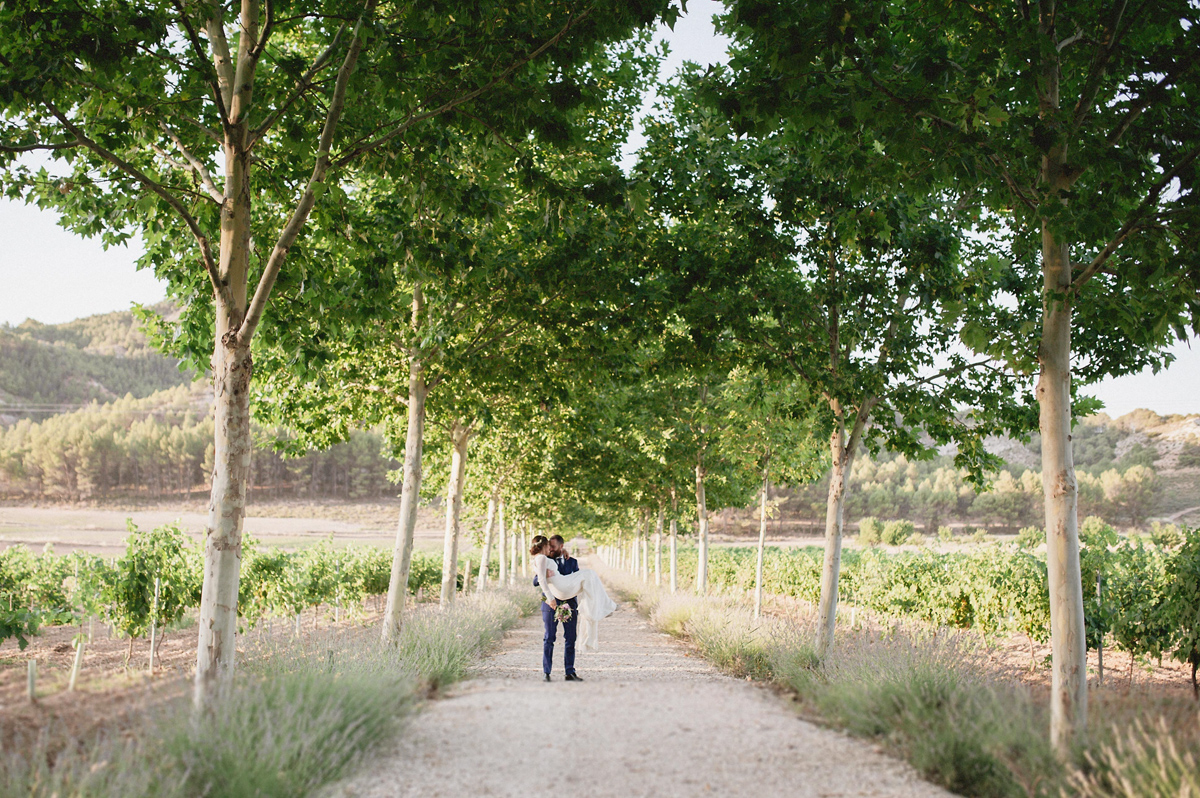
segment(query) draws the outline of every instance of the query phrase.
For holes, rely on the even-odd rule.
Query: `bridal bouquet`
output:
[[[556,608],[554,614],[555,620],[559,622],[566,623],[572,619],[573,615],[572,607],[565,603],[560,603]]]

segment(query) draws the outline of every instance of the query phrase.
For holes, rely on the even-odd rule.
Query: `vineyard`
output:
[[[133,640],[147,635],[153,623],[160,629],[175,622],[199,605],[202,583],[202,550],[174,524],[144,531],[131,526],[125,555],[110,560],[78,550],[62,557],[48,550],[39,555],[20,545],[0,551],[0,643],[14,637],[22,649],[42,625],[81,624],[88,619],[100,619],[112,625],[115,632]],[[362,615],[365,599],[387,593],[392,551],[366,546],[334,547],[328,542],[297,551],[261,547],[248,537],[243,544],[243,561],[238,606],[242,626],[252,626],[264,618],[292,618],[299,628],[303,611],[322,608],[335,617]],[[441,560],[417,551],[413,556],[408,585],[414,596],[431,591],[441,583]]]
[[[963,551],[943,553],[922,549],[892,552],[868,548],[844,551],[838,587],[845,612],[860,609],[886,619],[917,620],[933,626],[974,630],[990,638],[1021,634],[1032,644],[1047,642],[1051,627],[1046,558],[1037,552],[1037,537],[1031,529],[1017,545],[982,544]],[[1123,537],[1098,518],[1089,518],[1082,524],[1082,579],[1092,588],[1084,605],[1088,646],[1119,650],[1142,662],[1169,657],[1191,666],[1193,692],[1200,660],[1200,530],[1184,529],[1156,541],[1147,536]],[[764,556],[763,589],[770,594],[793,597],[815,605],[820,599],[823,551],[818,548],[769,548]],[[756,549],[748,547],[720,547],[708,553],[708,579],[714,592],[743,596],[754,594]],[[676,577],[680,586],[694,587],[699,557],[694,545],[678,548]],[[635,572],[640,567],[636,554],[632,561]]]

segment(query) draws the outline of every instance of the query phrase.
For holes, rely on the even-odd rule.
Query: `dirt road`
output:
[[[649,625],[624,601],[617,613],[601,625],[601,652],[581,655],[576,665],[584,683],[564,682],[558,650],[553,683],[541,681],[541,617],[527,618],[482,667],[478,677],[461,684],[448,696],[428,703],[392,752],[354,779],[336,786],[330,794],[342,798],[484,796],[634,798],[641,796],[886,796],[943,797],[950,794],[919,780],[909,768],[868,745],[798,719],[781,698],[763,688],[724,676]]]

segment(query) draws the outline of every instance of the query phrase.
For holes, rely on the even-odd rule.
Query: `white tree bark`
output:
[[[500,586],[507,586],[509,582],[508,567],[508,545],[505,515],[505,502],[501,496],[498,507],[498,538],[497,542],[498,564],[498,582]]]
[[[673,485],[671,489],[672,507],[673,514],[670,523],[670,544],[669,549],[670,585],[670,592],[674,595],[677,591],[677,539],[678,533],[677,520],[676,516],[678,509],[677,497],[675,488]]]
[[[458,543],[460,532],[467,453],[472,430],[470,424],[456,419],[451,430],[452,451],[451,456],[450,481],[448,485],[440,605],[444,608],[454,602],[457,591],[457,563]]]
[[[1071,281],[1068,246],[1057,243],[1047,225],[1043,225],[1043,268],[1046,294],[1040,355],[1041,371],[1037,386],[1042,440],[1043,487],[1047,536],[1047,562],[1051,618],[1052,683],[1051,704],[1051,741],[1059,754],[1068,755],[1075,743],[1082,740],[1086,731],[1087,705],[1086,650],[1078,529],[1077,492],[1071,438],[1070,356],[1071,306],[1060,293]]]
[[[1047,539],[1047,561],[1051,622],[1052,678],[1051,703],[1051,744],[1064,760],[1085,737],[1087,721],[1086,648],[1078,531],[1077,486],[1073,462],[1071,427],[1071,296],[1072,272],[1068,243],[1057,239],[1049,219],[1042,219],[1043,327],[1039,358],[1041,370],[1037,386],[1042,440],[1042,467]],[[1043,49],[1041,103],[1042,116],[1056,117],[1060,110],[1060,73],[1056,0],[1046,0],[1039,5],[1039,33],[1051,47]],[[1069,164],[1066,143],[1053,146],[1043,158],[1041,180],[1050,193],[1066,204],[1065,196],[1079,173]]]
[[[509,586],[515,586],[517,577],[518,563],[518,555],[519,541],[521,536],[520,529],[520,521],[514,522],[513,529],[510,535],[510,557]]]
[[[698,595],[705,595],[707,591],[708,549],[708,517],[705,492],[705,472],[701,456],[697,463],[695,470],[696,498],[698,522],[698,563],[695,590]]]
[[[854,424],[848,439],[845,433],[842,409],[836,401],[831,403],[838,424],[830,439],[832,467],[827,501],[826,524],[826,540],[818,614],[818,624],[816,646],[818,657],[824,657],[832,647],[835,635],[841,550],[844,524],[844,507],[848,481],[856,451],[874,402],[867,398],[854,418]]]
[[[645,521],[645,530],[641,537],[641,550],[640,554],[641,562],[641,575],[643,583],[648,583],[650,566],[649,555],[649,549],[650,535],[649,531],[650,523],[650,515],[647,513]]]
[[[422,479],[422,462],[426,401],[428,389],[425,379],[424,364],[415,351],[410,358],[410,372],[407,425],[401,497],[396,543],[394,548],[389,585],[381,635],[386,644],[398,639],[402,628]],[[420,293],[419,285],[414,292],[414,320],[418,320]]]
[[[530,578],[529,557],[529,550],[531,546],[531,540],[533,533],[532,523],[527,521],[523,524],[524,528],[520,549],[520,554],[522,566],[522,576],[526,578]]]
[[[481,561],[477,581],[477,592],[481,592],[486,588],[489,578],[490,561],[498,501],[497,495],[494,490],[489,499],[481,556]]]
[[[659,504],[654,540],[655,556],[654,574],[656,587],[662,587],[662,540],[664,528],[665,507],[661,500]]]
[[[765,550],[765,541],[767,526],[767,508],[769,480],[769,471],[764,468],[763,482],[761,494],[759,535],[756,564],[754,618],[761,618],[761,613],[763,590],[763,574]]]
[[[200,708],[217,693],[219,685],[233,675],[242,536],[251,452],[249,394],[252,366],[249,343],[242,344],[230,333],[240,325],[245,307],[246,280],[234,280],[241,290],[234,308],[218,306],[216,336],[217,342],[213,359],[213,382],[215,397],[215,453],[211,488],[200,611],[194,701]],[[248,240],[248,219],[239,219],[239,223]],[[236,248],[231,241],[227,251],[223,237],[222,253]],[[244,270],[244,263],[235,267]]]

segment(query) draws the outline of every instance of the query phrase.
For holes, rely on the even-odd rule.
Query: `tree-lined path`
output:
[[[908,767],[865,744],[803,721],[769,691],[724,675],[668,637],[653,630],[627,601],[602,625],[600,653],[580,655],[577,664],[584,683],[562,682],[561,651],[556,651],[555,682],[544,684],[540,674],[541,616],[529,617],[513,630],[477,676],[420,711],[394,751],[359,776],[331,791],[340,798],[380,798],[396,796],[543,796],[586,795],[590,798],[652,796],[947,796],[946,791],[921,781]]]

